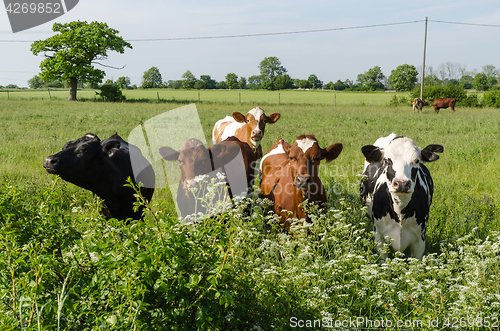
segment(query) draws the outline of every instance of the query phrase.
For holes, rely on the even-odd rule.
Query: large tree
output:
[[[409,91],[414,88],[417,81],[418,72],[414,65],[404,64],[397,67],[397,68],[391,71],[391,75],[389,76],[389,80],[393,85],[396,91]]]
[[[277,77],[283,75],[287,74],[287,69],[283,67],[279,58],[275,57],[267,57],[262,61],[261,61],[258,67],[260,70],[262,81],[262,87],[265,89],[274,90],[276,89],[275,82]]]
[[[212,79],[210,75],[201,75],[200,78],[200,82],[201,80],[204,84],[204,89],[215,89],[216,87],[217,82],[213,79]]]
[[[357,80],[359,83],[365,87],[365,89],[373,91],[377,89],[383,89],[384,87],[383,81],[385,77],[382,72],[381,68],[378,66],[374,66],[374,67],[370,69],[366,72],[358,75]]]
[[[161,74],[159,70],[156,66],[154,66],[144,72],[142,79],[142,88],[157,88],[161,86],[163,82]]]
[[[183,80],[182,81],[182,85],[184,89],[193,89],[195,84],[197,80],[195,76],[188,70],[182,76]]]
[[[57,79],[68,81],[70,90],[68,101],[77,100],[77,87],[80,80],[85,82],[99,84],[104,77],[105,72],[99,69],[94,68],[94,64],[100,64],[96,61],[107,59],[108,51],[115,51],[119,53],[124,53],[125,47],[132,48],[131,44],[127,42],[118,36],[118,31],[109,27],[106,23],[94,22],[88,23],[85,21],[76,21],[68,23],[54,23],[52,30],[59,33],[44,40],[35,41],[31,46],[31,51],[35,56],[42,52],[46,58],[41,62],[40,67],[41,71],[40,76],[45,81]]]
[[[308,77],[308,81],[311,87],[315,89],[321,89],[323,86],[323,82],[320,80],[318,78],[315,74],[312,74]]]
[[[236,89],[238,86],[238,76],[234,73],[228,73],[225,78],[226,79],[226,83],[229,89]]]

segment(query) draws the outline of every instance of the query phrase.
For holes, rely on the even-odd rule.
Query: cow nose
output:
[[[251,133],[251,137],[258,140],[262,139],[262,137],[263,135],[261,130],[259,129],[253,129]]]
[[[58,164],[59,158],[54,156],[48,156],[45,160],[43,165],[45,169],[46,168],[52,168]]]
[[[395,189],[395,192],[408,193],[411,187],[411,181],[409,180],[399,179],[395,179],[392,184],[394,189]]]
[[[295,186],[298,188],[303,190],[308,188],[309,186],[312,182],[311,176],[309,175],[302,175],[296,177],[296,181]]]
[[[194,179],[187,179],[186,181],[185,179],[184,185],[185,189],[187,189],[191,188],[195,186],[196,182]]]

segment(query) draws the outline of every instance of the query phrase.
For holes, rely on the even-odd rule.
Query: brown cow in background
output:
[[[455,112],[454,106],[455,106],[456,99],[452,98],[438,98],[434,100],[433,105],[434,109],[436,113],[439,113],[439,109],[443,108],[447,108],[449,107],[451,108],[453,113]]]
[[[413,101],[413,113],[415,113],[416,108],[417,110],[417,112],[422,112],[423,105],[424,106],[429,106],[429,103],[425,100],[423,100],[419,98],[415,98]]]

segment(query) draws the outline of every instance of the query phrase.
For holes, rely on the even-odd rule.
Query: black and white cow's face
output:
[[[440,158],[435,153],[442,153],[444,148],[440,145],[429,145],[422,150],[408,137],[399,137],[392,140],[389,144],[382,148],[372,145],[367,145],[362,148],[362,152],[365,156],[366,160],[371,163],[376,162],[383,163],[382,167],[386,182],[390,192],[398,195],[411,194],[414,190],[418,171],[421,162],[431,162]]]

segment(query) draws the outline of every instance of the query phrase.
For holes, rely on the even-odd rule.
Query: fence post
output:
[[[200,92],[198,92],[198,103],[200,103]]]
[[[10,100],[10,97],[8,89],[7,92],[8,100]]]
[[[398,106],[396,93],[395,95],[395,105]]]
[[[239,104],[241,104],[241,91],[239,94]]]
[[[278,104],[280,105],[281,104],[280,99],[280,93],[277,95],[279,96],[279,100]]]
[[[334,95],[334,104],[336,107],[336,92]]]
[[[160,102],[159,93],[157,90],[157,96],[158,104]]]
[[[48,88],[49,99],[51,99],[51,97],[50,88]]]

